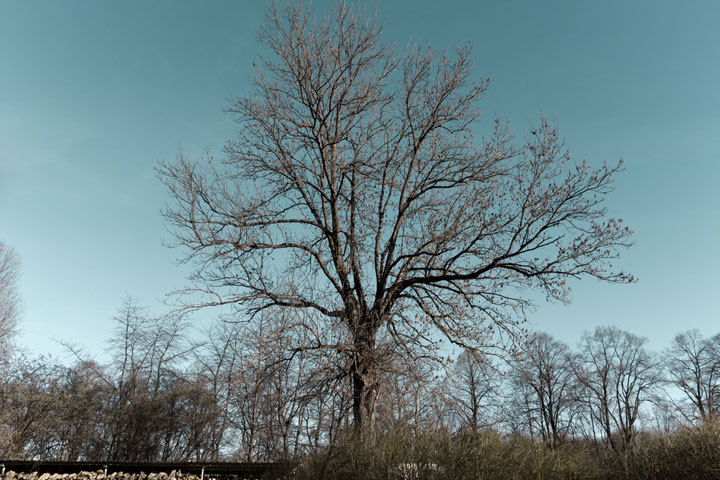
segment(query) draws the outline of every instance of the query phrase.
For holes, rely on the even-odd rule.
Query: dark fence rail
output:
[[[272,477],[279,476],[291,470],[294,465],[286,463],[242,463],[220,462],[186,462],[176,463],[154,462],[91,462],[51,461],[24,461],[0,460],[0,472],[4,471],[49,473],[50,474],[78,473],[82,471],[102,471],[104,475],[119,472],[131,474],[145,473],[145,474],[162,472],[169,473],[173,471],[194,474],[198,476],[206,476],[230,478],[258,478],[267,475]]]

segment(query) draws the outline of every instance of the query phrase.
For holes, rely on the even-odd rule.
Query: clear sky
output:
[[[159,212],[168,196],[152,170],[159,160],[172,160],[179,148],[194,156],[206,148],[217,155],[236,129],[230,117],[221,112],[230,97],[248,93],[247,75],[259,51],[254,36],[264,14],[264,1],[49,1],[1,0],[0,5],[0,239],[16,248],[24,266],[20,288],[25,304],[21,341],[36,353],[60,353],[54,339],[74,340],[102,356],[103,341],[112,329],[111,318],[128,293],[160,312],[160,301],[169,290],[183,286],[187,269],[172,262],[179,254],[163,246],[170,238]],[[624,159],[626,166],[608,203],[610,214],[624,219],[635,231],[636,246],[622,257],[622,266],[640,279],[635,285],[607,285],[591,280],[575,283],[573,305],[543,305],[530,317],[534,326],[574,345],[583,330],[610,323],[650,339],[653,348],[664,348],[675,333],[696,327],[706,334],[719,333],[720,258],[716,252],[720,239],[720,74],[720,3],[714,0],[685,2],[652,0],[615,1],[417,0],[367,3],[384,23],[384,40],[402,46],[412,39],[442,49],[473,42],[476,75],[492,79],[484,105],[486,126],[496,115],[508,119],[518,133],[543,114],[556,121],[575,159],[596,164]],[[330,2],[316,1],[313,8],[324,15]]]

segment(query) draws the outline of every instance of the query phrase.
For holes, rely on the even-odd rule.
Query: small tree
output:
[[[177,162],[161,165],[158,171],[175,201],[165,214],[174,227],[177,241],[199,265],[188,293],[202,294],[187,302],[191,308],[232,304],[243,307],[250,316],[275,308],[295,310],[297,320],[282,331],[303,330],[311,342],[295,346],[298,350],[327,349],[343,358],[344,372],[352,379],[354,425],[371,424],[380,387],[380,367],[394,355],[426,355],[437,347],[437,333],[465,349],[483,348],[499,332],[512,334],[530,302],[529,290],[541,290],[550,299],[567,301],[568,279],[591,277],[613,282],[631,282],[631,275],[611,269],[619,247],[628,247],[630,232],[619,220],[607,219],[603,201],[620,166],[593,169],[585,163],[573,164],[555,128],[544,118],[521,143],[514,143],[506,125],[498,122],[489,138],[477,138],[478,102],[487,88],[487,81],[472,82],[470,46],[462,46],[451,56],[413,45],[398,53],[382,45],[377,23],[341,2],[327,19],[316,21],[308,9],[291,3],[283,10],[272,4],[258,38],[271,55],[258,61],[251,94],[233,100],[228,109],[240,124],[239,137],[226,145],[227,160],[220,165],[210,157],[194,161],[180,155]]]

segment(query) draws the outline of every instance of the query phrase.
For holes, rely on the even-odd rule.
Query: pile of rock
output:
[[[197,475],[174,470],[168,473],[163,472],[146,474],[142,472],[138,474],[133,473],[113,472],[106,475],[102,469],[97,471],[82,471],[78,473],[53,474],[45,473],[39,474],[38,472],[22,473],[11,471],[6,471],[4,475],[0,475],[0,480],[201,480]],[[204,480],[214,480],[206,476]]]

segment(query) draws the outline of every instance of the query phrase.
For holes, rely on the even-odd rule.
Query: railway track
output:
[[[0,472],[11,471],[22,473],[28,473],[32,472],[53,474],[78,473],[82,471],[103,472],[104,476],[121,472],[128,474],[151,473],[169,473],[173,471],[193,474],[205,480],[207,475],[216,478],[232,479],[259,478],[266,476],[272,477],[279,477],[291,470],[294,465],[286,463],[249,463],[227,462],[177,462],[173,463],[159,462],[98,462],[46,461],[26,461],[4,460],[0,459]]]

